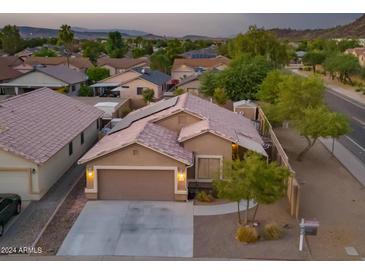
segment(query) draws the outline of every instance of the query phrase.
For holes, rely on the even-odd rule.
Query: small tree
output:
[[[203,73],[200,78],[200,90],[204,95],[209,96],[213,96],[215,89],[218,87],[219,83],[219,76],[220,76],[219,72],[212,71],[208,71],[204,73]]]
[[[56,52],[52,50],[45,47],[41,49],[33,54],[34,56],[41,57],[55,57],[57,56]]]
[[[152,102],[152,101],[154,97],[154,90],[149,88],[148,89],[144,89],[142,93],[143,98],[146,103],[148,103]]]
[[[102,80],[110,76],[110,72],[108,69],[100,67],[92,67],[88,68],[86,73],[90,81],[91,81],[94,83],[98,81]]]
[[[0,33],[0,39],[2,48],[5,52],[9,54],[13,54],[21,50],[21,46],[23,42],[18,29],[14,24],[14,26],[10,25],[5,25],[7,26],[4,26]]]
[[[90,87],[83,85],[80,88],[79,92],[79,96],[84,97],[92,97],[94,95],[93,92]]]
[[[306,65],[312,66],[313,71],[315,74],[316,70],[316,65],[320,65],[321,64],[325,61],[326,55],[323,53],[319,51],[313,51],[305,54],[305,55],[303,58],[303,63]]]
[[[219,105],[224,105],[226,103],[227,99],[227,97],[223,89],[221,88],[216,88],[214,92],[213,97],[214,101]]]
[[[254,214],[252,218],[252,222],[254,222],[260,204],[271,204],[277,201],[284,196],[287,186],[286,182],[290,174],[288,168],[281,166],[276,162],[272,162],[268,163],[262,156],[256,153],[252,152],[248,152],[245,156],[244,161],[245,176],[251,186],[254,199],[257,203]]]
[[[299,154],[297,158],[298,161],[301,161],[304,155],[311,149],[320,136],[325,138],[329,137],[336,138],[347,133],[349,129],[348,121],[345,116],[339,113],[329,111],[326,106],[319,106],[317,107],[309,107],[303,111],[303,115],[294,120],[294,125],[297,130],[307,141],[307,146]]]
[[[232,201],[237,203],[237,208],[238,220],[239,224],[242,224],[241,216],[240,211],[240,203],[244,198],[247,202],[247,208],[245,218],[245,223],[249,222],[248,221],[248,214],[249,202],[253,197],[252,188],[249,181],[245,178],[245,162],[238,160],[229,161],[225,162],[223,166],[223,171],[222,178],[217,174],[215,179],[213,180],[213,184],[217,192],[218,197]]]

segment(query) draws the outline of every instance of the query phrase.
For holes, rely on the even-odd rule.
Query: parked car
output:
[[[0,236],[2,236],[4,232],[4,228],[6,223],[10,220],[12,216],[17,215],[21,212],[21,199],[19,195],[15,194],[0,194]]]

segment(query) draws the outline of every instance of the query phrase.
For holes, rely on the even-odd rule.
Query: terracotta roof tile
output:
[[[147,64],[148,64],[148,60],[144,58],[136,58],[138,59],[130,58],[118,58],[102,57],[97,60],[98,66],[108,65],[115,68],[120,69],[129,69],[138,65]]]
[[[183,65],[194,68],[203,67],[201,68],[213,69],[213,68],[223,64],[228,65],[230,61],[229,59],[225,57],[219,56],[220,57],[212,58],[203,58],[187,59],[179,58],[175,59],[172,67],[172,71]]]

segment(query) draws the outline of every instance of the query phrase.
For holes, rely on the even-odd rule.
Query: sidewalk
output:
[[[330,80],[325,77],[322,77],[324,83],[327,88],[345,97],[358,103],[362,104],[363,107],[365,107],[365,95],[361,92],[357,92],[349,87],[341,86],[337,85],[339,84],[331,83],[334,82]],[[294,73],[305,77],[312,75],[312,73],[304,72],[296,69],[292,69],[288,68]]]
[[[300,216],[304,218],[316,218],[320,223],[319,231],[317,236],[307,236],[313,260],[360,260],[365,257],[365,236],[364,232],[365,222],[365,189],[348,171],[326,148],[321,142],[317,142],[313,147],[305,156],[302,162],[295,161],[297,155],[306,145],[305,139],[299,136],[293,129],[275,129],[276,134],[288,155],[293,169],[296,171],[296,175],[301,188],[301,195]],[[360,256],[348,256],[344,247],[355,247]]]
[[[210,204],[204,205],[194,205],[193,208],[194,216],[206,216],[219,215],[232,213],[236,213],[237,211],[237,203],[235,202],[231,202],[227,203],[214,205],[208,205]],[[240,211],[246,211],[247,206],[245,200],[240,201]],[[252,201],[250,201],[249,208],[249,209],[254,208],[256,204]]]

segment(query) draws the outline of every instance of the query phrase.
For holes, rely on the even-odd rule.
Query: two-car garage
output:
[[[174,201],[175,179],[175,170],[151,170],[105,169],[98,169],[97,173],[98,189],[98,199],[105,200],[137,200],[160,201]]]

